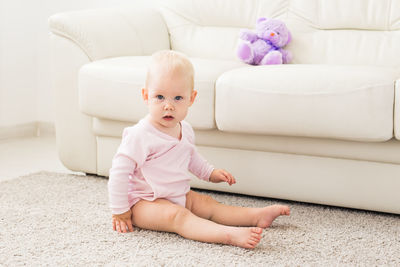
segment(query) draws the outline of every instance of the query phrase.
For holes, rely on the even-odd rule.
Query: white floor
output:
[[[69,173],[73,173],[65,168],[60,161],[57,154],[55,136],[51,134],[47,134],[39,137],[23,137],[0,140],[0,181],[3,181],[31,173],[41,171],[48,171]]]

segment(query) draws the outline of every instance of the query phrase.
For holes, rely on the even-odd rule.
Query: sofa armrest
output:
[[[136,4],[125,8],[114,8],[85,10],[55,14],[49,18],[49,22],[50,30],[55,34],[69,39],[76,43],[86,54],[92,61],[110,57],[144,55],[149,55],[158,50],[166,49],[170,49],[169,37],[167,28],[162,16],[158,13],[156,9],[149,6]]]
[[[394,91],[395,89],[394,96],[395,97],[394,104],[394,135],[397,140],[400,140],[400,78],[396,80]]]

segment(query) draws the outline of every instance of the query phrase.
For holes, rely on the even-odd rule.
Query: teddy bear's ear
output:
[[[290,43],[292,39],[292,36],[289,30],[288,33],[288,39],[287,44],[289,44]]]
[[[263,21],[267,20],[267,18],[263,17],[259,17],[261,18],[258,18],[256,22],[257,24]]]

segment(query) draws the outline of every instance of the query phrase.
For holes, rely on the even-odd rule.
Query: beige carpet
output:
[[[230,246],[202,243],[185,239],[175,234],[136,229],[134,233],[119,234],[111,230],[110,213],[107,204],[106,178],[90,177],[42,172],[0,183],[0,265],[9,266],[24,265],[33,266],[44,265],[61,266],[92,265],[167,266],[228,266],[315,265],[322,266],[339,265],[358,266],[383,265],[400,266],[400,216],[306,204],[227,194],[204,192],[227,204],[259,207],[276,203],[284,203],[291,206],[292,213],[291,217],[280,217],[263,234],[263,239],[256,249],[248,250]]]

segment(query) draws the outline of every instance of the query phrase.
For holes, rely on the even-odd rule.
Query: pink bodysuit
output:
[[[160,131],[153,126],[149,121],[147,116],[135,125],[124,129],[121,144],[113,159],[110,171],[108,186],[110,207],[113,214],[120,214],[126,212],[136,203],[142,199],[152,201],[159,198],[164,198],[169,200],[184,207],[186,203],[186,195],[190,189],[189,181],[190,181],[188,170],[202,180],[208,181],[212,171],[213,167],[198,153],[194,144],[194,133],[192,127],[185,121],[181,121],[181,141]]]

